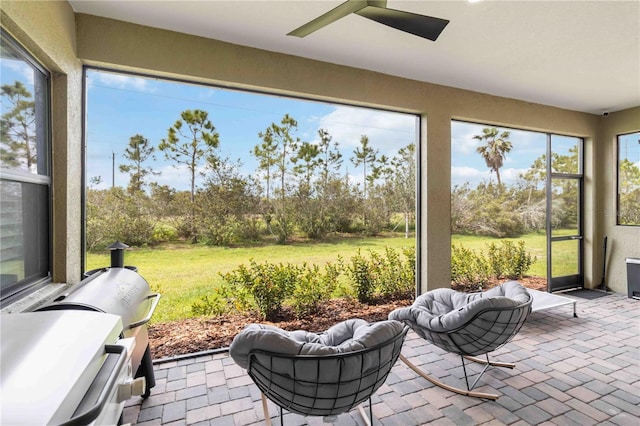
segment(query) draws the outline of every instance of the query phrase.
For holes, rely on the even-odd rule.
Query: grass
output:
[[[340,255],[346,262],[360,249],[365,256],[368,250],[383,252],[385,247],[390,247],[398,250],[415,245],[415,239],[405,239],[402,235],[389,237],[363,238],[351,237],[339,238],[319,243],[300,242],[287,245],[269,245],[233,248],[213,247],[183,243],[161,245],[153,248],[129,249],[125,256],[125,264],[137,266],[139,272],[149,283],[154,291],[162,292],[162,299],[151,322],[165,322],[192,317],[191,305],[223,282],[220,274],[230,272],[242,264],[247,264],[251,258],[259,262],[268,261],[273,263],[316,264],[322,267],[326,262],[335,262]],[[546,238],[544,234],[528,234],[511,240],[524,240],[526,249],[537,258],[528,275],[546,276]],[[574,274],[576,261],[571,248],[565,244],[555,246],[554,259],[558,269],[554,275]],[[486,251],[486,245],[496,239],[485,237],[453,235],[452,242],[477,251],[482,250]],[[103,267],[110,264],[110,253],[88,253],[87,258],[87,269]]]
[[[404,247],[415,246],[415,239],[406,239],[402,236],[371,238],[342,238],[319,243],[300,242],[287,245],[273,245],[233,248],[213,247],[183,243],[161,245],[153,248],[129,249],[125,255],[125,264],[138,266],[138,271],[147,281],[154,291],[162,292],[162,298],[151,322],[165,322],[192,317],[191,305],[223,282],[220,274],[230,272],[242,264],[248,264],[251,257],[258,262],[268,261],[272,263],[317,264],[322,267],[326,262],[335,262],[340,255],[346,262],[360,249],[365,256],[369,249],[380,252],[386,247],[391,247],[399,250]],[[110,265],[110,253],[87,253],[87,270]]]

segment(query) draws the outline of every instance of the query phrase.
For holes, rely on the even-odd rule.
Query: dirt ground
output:
[[[361,318],[371,322],[387,319],[388,313],[399,307],[410,305],[413,301],[409,299],[369,305],[362,304],[354,300],[340,299],[335,299],[323,305],[320,311],[311,317],[298,319],[291,310],[286,310],[278,322],[271,322],[261,321],[257,315],[251,313],[222,315],[218,317],[193,318],[177,321],[150,325],[149,330],[150,341],[153,357],[156,359],[220,348],[229,346],[234,336],[240,332],[247,324],[260,322],[274,325],[287,330],[301,329],[313,332],[323,331],[335,324],[350,318]],[[546,291],[546,279],[538,277],[526,277],[519,281],[528,288]]]

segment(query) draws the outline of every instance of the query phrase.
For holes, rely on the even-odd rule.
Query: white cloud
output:
[[[2,66],[7,68],[19,74],[23,77],[22,83],[27,85],[33,87],[34,83],[34,72],[32,68],[23,61],[17,60],[7,59],[3,58],[3,62]]]
[[[525,168],[504,168],[500,170],[501,180],[505,183],[510,182],[514,182],[518,180],[520,175],[530,170],[531,169]]]
[[[343,106],[337,106],[333,112],[319,118],[317,127],[325,129],[331,134],[334,142],[338,142],[343,148],[359,147],[361,135],[366,135],[369,139],[370,144],[375,147],[380,148],[382,153],[389,154],[395,154],[401,148],[415,142],[416,119],[414,115]],[[383,152],[385,147],[389,147],[389,152]]]
[[[477,146],[480,146],[480,141],[472,138],[477,134],[480,134],[483,126],[475,125],[453,121],[451,131],[451,145],[452,155],[457,154],[466,155],[475,154]]]
[[[453,166],[451,169],[451,175],[452,181],[478,181],[487,177],[487,170],[479,170],[475,168],[471,167],[463,166]]]
[[[180,191],[190,190],[191,180],[191,176],[188,167],[184,164],[174,165],[170,164],[166,164],[154,171],[161,172],[157,175],[154,175],[151,179],[159,185],[166,185]],[[201,186],[203,182],[202,173],[206,171],[204,166],[199,166],[196,170],[196,187]]]
[[[150,80],[144,78],[123,74],[117,74],[105,72],[92,72],[93,81],[90,81],[90,84],[99,84],[120,89],[130,89],[144,92],[153,93],[156,89],[150,84]]]
[[[488,182],[490,178],[495,183],[497,182],[495,174],[487,168],[481,169],[465,166],[453,166],[451,169],[451,177],[452,185],[458,185],[469,182],[473,187],[484,180]],[[502,183],[509,184],[516,182],[519,178],[520,174],[525,172],[530,169],[522,168],[501,168],[500,173]]]

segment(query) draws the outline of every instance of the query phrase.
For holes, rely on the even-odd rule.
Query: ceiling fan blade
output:
[[[331,23],[336,21],[350,14],[358,11],[368,6],[368,2],[365,0],[348,0],[326,13],[294,30],[287,34],[288,35],[300,37],[304,37]]]
[[[359,15],[372,20],[405,32],[407,32],[430,40],[435,41],[449,22],[449,20],[417,14],[410,12],[372,6],[368,6],[354,12]]]

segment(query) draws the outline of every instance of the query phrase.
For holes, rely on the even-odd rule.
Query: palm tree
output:
[[[501,168],[506,157],[506,153],[510,152],[512,148],[512,144],[508,139],[510,136],[510,132],[504,131],[500,134],[497,128],[483,128],[482,130],[483,134],[474,136],[473,138],[486,143],[486,145],[478,147],[476,150],[484,159],[491,171],[495,171],[497,178],[498,185],[501,185],[501,180],[499,170]]]

